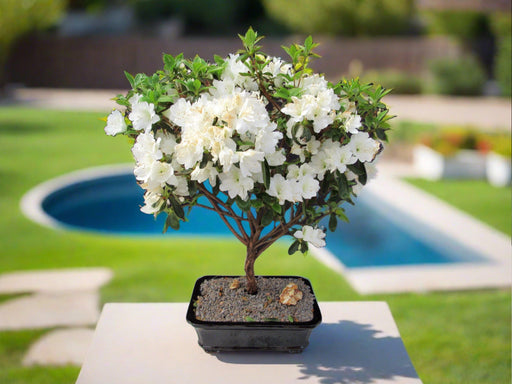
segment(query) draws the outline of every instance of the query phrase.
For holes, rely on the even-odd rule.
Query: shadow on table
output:
[[[310,339],[310,344],[302,354],[264,353],[251,352],[247,353],[220,353],[216,355],[219,360],[225,363],[236,364],[294,364],[298,366],[301,374],[296,380],[303,380],[317,377],[320,383],[326,384],[337,383],[343,384],[362,383],[371,383],[378,379],[391,379],[395,377],[418,378],[400,337],[382,336],[368,324],[360,324],[350,321],[341,321],[337,323],[322,324],[312,332]]]

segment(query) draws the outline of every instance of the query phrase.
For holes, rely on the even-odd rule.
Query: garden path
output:
[[[470,125],[482,129],[500,129],[511,130],[511,100],[506,98],[490,97],[460,97],[429,95],[389,95],[384,99],[398,120],[442,124]],[[58,109],[72,109],[98,111],[107,113],[117,105],[110,99],[125,90],[86,90],[27,88],[16,88],[10,91],[11,97],[8,103],[34,107]]]
[[[113,274],[111,270],[106,268],[80,268],[52,270],[13,272],[0,275],[0,295],[21,295],[9,299],[0,303],[0,331],[10,331],[28,329],[58,328],[45,334],[31,346],[23,360],[23,365],[61,365],[70,364],[81,365],[93,336],[94,330],[86,327],[95,325],[100,313],[99,306],[99,288],[111,280]]]

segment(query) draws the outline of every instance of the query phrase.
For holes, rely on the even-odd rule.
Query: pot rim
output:
[[[205,321],[196,319],[195,314],[195,309],[194,304],[200,294],[200,287],[202,282],[214,278],[233,278],[244,277],[239,275],[205,275],[196,280],[187,312],[186,317],[187,322],[197,328],[209,328],[214,327],[218,328],[235,329],[260,328],[271,329],[289,329],[314,328],[321,323],[322,317],[318,303],[311,284],[309,280],[301,276],[289,275],[259,275],[255,277],[270,278],[280,278],[301,279],[310,289],[314,297],[313,308],[313,319],[306,322],[259,321],[243,322],[233,322]]]

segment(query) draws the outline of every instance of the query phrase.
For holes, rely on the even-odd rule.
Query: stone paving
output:
[[[28,329],[58,328],[44,335],[32,345],[23,360],[24,365],[63,365],[70,364],[81,365],[94,333],[93,329],[87,328],[95,325],[100,315],[99,302],[99,288],[109,282],[114,274],[107,268],[78,268],[71,269],[13,272],[0,275],[0,294],[25,294],[0,303],[0,331],[10,331]]]
[[[81,366],[85,358],[88,349],[94,334],[94,330],[86,328],[72,328],[68,329],[62,329],[51,331],[44,335],[30,347],[22,362],[24,366],[41,365],[50,365],[54,366],[61,365],[74,365]]]

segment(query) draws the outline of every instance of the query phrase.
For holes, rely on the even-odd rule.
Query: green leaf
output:
[[[335,212],[336,216],[343,221],[348,223],[349,221],[348,217],[345,214],[345,213],[344,209],[340,207]]]
[[[270,168],[268,163],[266,159],[262,162],[262,164],[263,180],[265,188],[266,189],[268,189],[270,185]]]
[[[265,209],[261,220],[261,224],[262,226],[266,226],[270,224],[273,220],[273,210],[267,209]]]
[[[277,214],[281,214],[282,212],[282,206],[279,204],[280,203],[276,201],[272,206],[272,208]]]
[[[166,103],[168,102],[173,103],[177,100],[178,96],[175,96],[163,95],[159,97],[157,101],[160,103]]]
[[[264,203],[261,199],[258,199],[254,200],[250,200],[251,205],[257,210],[261,209],[264,205]]]
[[[288,317],[288,321],[290,322],[294,322],[294,318],[290,315]]]
[[[255,322],[256,320],[250,316],[247,316],[243,319],[247,322]]]
[[[331,214],[330,216],[329,223],[329,229],[332,233],[333,232],[336,230],[337,224],[337,218],[335,214]]]
[[[340,196],[343,197],[349,196],[350,192],[350,189],[348,181],[345,174],[338,174],[337,178],[339,193]]]
[[[179,219],[174,212],[169,212],[165,223],[164,226],[164,231],[163,231],[165,234],[169,226],[170,227],[175,230],[179,230],[180,225],[179,220]]]
[[[126,71],[124,71],[124,73],[132,88],[136,87],[135,86],[135,82],[134,78],[131,74]]]
[[[249,200],[244,200],[239,197],[238,196],[235,200],[236,205],[243,211],[246,212],[249,210],[250,210],[251,204]]]
[[[169,199],[170,202],[173,210],[177,217],[183,220],[185,219],[185,214],[183,209],[181,205],[175,198],[171,196]]]
[[[288,254],[291,255],[298,251],[299,250],[300,242],[298,239],[291,244],[288,250]]]

